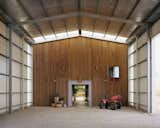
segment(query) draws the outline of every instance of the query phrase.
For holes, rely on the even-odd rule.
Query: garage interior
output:
[[[159,128],[160,124],[160,61],[159,57],[160,51],[160,0],[33,0],[0,0],[0,127],[5,128],[26,128],[30,127],[39,128],[57,128],[72,127],[76,128],[85,127],[95,128],[100,127],[107,127],[138,128],[142,127],[151,128]],[[105,109],[99,109],[100,100],[117,95],[122,96],[121,100],[122,108],[117,110]]]

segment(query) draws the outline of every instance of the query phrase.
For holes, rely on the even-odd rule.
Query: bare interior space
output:
[[[159,57],[160,53],[160,0],[33,0],[0,0],[0,128],[59,128],[69,127],[78,128],[82,127],[91,128],[97,127],[104,128],[129,128],[160,128],[160,61]]]

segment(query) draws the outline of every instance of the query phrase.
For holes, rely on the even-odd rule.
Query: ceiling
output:
[[[5,10],[6,14],[13,18],[13,19],[27,31],[32,38],[39,37],[45,39],[47,35],[55,35],[55,36],[59,33],[74,31],[78,30],[81,35],[81,30],[104,34],[113,35],[115,39],[119,37],[123,37],[127,38],[131,36],[134,31],[143,21],[146,17],[158,3],[160,0],[4,0],[0,0],[0,7]]]

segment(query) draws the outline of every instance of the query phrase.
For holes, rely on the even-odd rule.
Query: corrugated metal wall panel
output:
[[[12,57],[13,59],[19,61],[17,62],[22,62],[21,49],[13,45],[12,46]]]
[[[13,94],[15,92],[21,92],[20,88],[21,90],[21,79],[17,78],[12,78],[12,83],[13,87],[12,85],[12,90]]]
[[[21,77],[21,64],[18,63],[14,61],[12,61],[12,75],[17,77]]]
[[[8,75],[9,71],[9,67],[8,54],[9,44],[5,37],[7,37],[7,30],[8,32],[6,25],[4,25],[1,21],[0,23],[0,113],[3,113],[8,111],[9,99],[8,95],[9,93],[9,79]]]
[[[129,54],[128,59],[129,69],[128,67],[129,83],[128,91],[129,93],[129,103],[130,105],[140,109],[143,109],[147,111],[148,96],[148,92],[147,75],[148,75],[147,68],[148,70],[147,57],[148,51],[147,43],[143,41],[147,41],[147,35],[145,34],[135,42],[129,46],[128,52]],[[131,92],[133,93],[130,93]]]
[[[6,56],[8,56],[8,49],[9,51],[8,47],[9,49],[9,44],[7,40],[2,37],[0,37],[0,53]]]
[[[9,112],[9,96],[11,93],[11,107],[12,111],[18,109],[22,108],[26,106],[32,105],[32,93],[33,89],[32,84],[32,46],[31,46],[26,42],[18,35],[14,32],[12,32],[11,45],[12,52],[11,55],[12,59],[11,57],[12,74],[9,74],[9,62],[10,64],[9,57],[9,40],[7,39],[9,34],[8,28],[1,21],[0,24],[0,113]],[[12,90],[10,94],[9,91],[9,76],[11,75],[12,86]]]

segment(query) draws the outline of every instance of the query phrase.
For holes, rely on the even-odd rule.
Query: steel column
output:
[[[152,39],[151,32],[151,28],[148,24],[147,30],[148,38],[149,38],[148,45],[148,113],[152,113]]]
[[[8,39],[9,43],[9,113],[12,113],[12,25],[9,25],[9,41]]]

